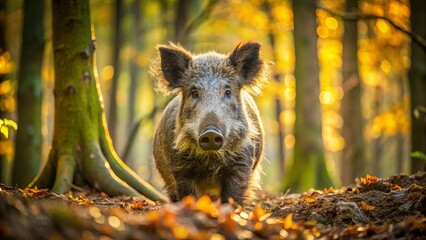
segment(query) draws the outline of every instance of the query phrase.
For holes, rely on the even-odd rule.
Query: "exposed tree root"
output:
[[[55,72],[55,118],[52,148],[48,160],[43,169],[30,185],[30,187],[50,188],[57,193],[62,193],[70,190],[71,186],[88,185],[111,196],[124,195],[138,196],[142,195],[154,201],[167,201],[167,198],[149,184],[143,180],[118,157],[112,145],[105,118],[102,101],[102,96],[94,64],[94,45],[91,37],[89,0],[59,1],[52,1],[54,58]]]

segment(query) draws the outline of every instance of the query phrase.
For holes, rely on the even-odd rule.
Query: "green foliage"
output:
[[[426,161],[426,153],[424,153],[420,151],[416,151],[411,153],[411,157]]]
[[[14,121],[6,118],[4,119],[0,119],[0,130],[1,134],[5,136],[6,139],[10,138],[9,137],[9,129],[12,128],[16,131],[17,129],[17,123]]]

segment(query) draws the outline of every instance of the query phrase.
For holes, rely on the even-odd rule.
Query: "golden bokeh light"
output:
[[[319,98],[321,103],[326,105],[329,104],[333,104],[335,101],[335,97],[333,93],[329,91],[321,91],[320,94]]]
[[[382,19],[379,19],[376,23],[377,28],[378,28],[381,33],[387,33],[390,29],[389,25],[387,21]]]
[[[295,144],[296,139],[295,139],[294,135],[289,134],[291,135],[286,135],[284,139],[285,147],[288,148],[292,148]]]
[[[334,30],[336,30],[337,29],[339,25],[337,20],[333,17],[328,17],[325,19],[325,23],[327,27],[328,28]]]
[[[106,81],[111,80],[114,75],[114,70],[113,66],[109,65],[107,66],[106,66],[102,69],[101,74],[102,81]]]
[[[383,72],[387,73],[391,73],[390,72],[392,69],[391,63],[390,62],[386,60],[382,60],[381,65],[380,65]]]

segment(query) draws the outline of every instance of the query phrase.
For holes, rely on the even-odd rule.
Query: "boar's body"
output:
[[[230,56],[219,54],[212,52],[200,55],[193,55],[177,45],[159,46],[160,58],[153,67],[151,72],[158,80],[157,84],[161,90],[179,93],[176,97],[169,103],[158,126],[154,140],[154,155],[156,166],[165,182],[167,191],[172,201],[177,201],[188,195],[199,197],[203,195],[208,195],[213,199],[220,199],[225,203],[231,198],[242,205],[249,199],[253,197],[253,190],[260,188],[261,161],[263,156],[263,128],[255,102],[250,94],[259,86],[266,73],[266,65],[259,57],[259,43],[248,43],[242,46],[238,46]]]

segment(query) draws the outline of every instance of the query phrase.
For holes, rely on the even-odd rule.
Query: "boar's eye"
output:
[[[229,89],[228,88],[225,92],[225,97],[229,97],[227,98],[231,97],[231,90]]]
[[[192,98],[197,99],[199,96],[198,91],[196,90],[191,90],[191,94]]]

